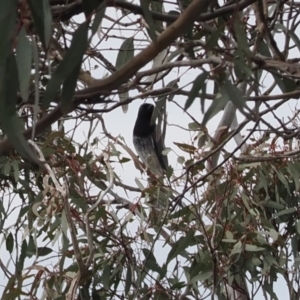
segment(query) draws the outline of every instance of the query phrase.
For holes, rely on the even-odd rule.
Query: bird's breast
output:
[[[152,138],[151,136],[145,137],[140,137],[134,136],[133,139],[133,143],[138,155],[142,161],[153,174],[157,176],[161,176],[163,174],[163,170],[160,163],[156,153]]]

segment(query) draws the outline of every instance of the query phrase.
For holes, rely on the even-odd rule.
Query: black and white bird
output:
[[[164,149],[164,145],[162,136],[157,134],[157,129],[155,121],[151,122],[154,109],[154,105],[146,103],[140,106],[134,128],[133,133],[133,143],[138,155],[142,161],[146,166],[151,173],[159,177],[163,176],[163,172],[167,170],[168,164],[167,156],[162,153]]]

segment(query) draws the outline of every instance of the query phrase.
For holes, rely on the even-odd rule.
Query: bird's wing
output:
[[[162,138],[162,134],[161,136],[160,130],[158,126],[155,126],[154,130],[153,130],[151,135],[155,151],[159,161],[161,165],[164,170],[167,170],[168,165],[168,161],[167,156],[162,154],[162,152],[164,149],[164,144]]]

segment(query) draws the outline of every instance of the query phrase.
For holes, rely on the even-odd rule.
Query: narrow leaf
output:
[[[119,51],[116,62],[116,69],[120,69],[123,66],[129,61],[133,58],[134,54],[134,39],[132,38],[127,38],[122,44]]]
[[[53,249],[46,247],[38,247],[37,251],[38,251],[37,255],[40,256],[46,256],[51,253],[52,253]]]
[[[10,232],[8,236],[6,238],[6,248],[9,252],[11,254],[13,250],[14,242],[13,236],[11,232]]]
[[[265,248],[256,246],[257,245],[245,244],[245,250],[249,252],[256,252],[266,250]]]
[[[285,215],[294,213],[296,210],[296,208],[292,207],[287,209],[286,209],[279,212],[275,214],[274,213],[274,217],[277,217]]]
[[[232,84],[230,81],[226,80],[224,84],[224,88],[228,96],[228,97],[238,109],[242,110],[245,106],[246,101],[244,96],[241,90]]]
[[[118,90],[118,91],[120,102],[122,102],[126,101],[129,97],[129,92],[125,90],[124,92],[121,88],[119,89]],[[128,104],[123,104],[122,107],[123,112],[126,113],[128,110]]]
[[[147,268],[160,274],[162,271],[161,267],[158,264],[155,257],[152,252],[145,248],[142,249],[142,250],[145,257],[145,265]]]
[[[18,41],[16,49],[16,57],[18,69],[20,88],[21,95],[24,102],[27,102],[29,93],[29,87],[31,74],[32,52],[32,48],[31,44],[26,36],[26,31],[24,27],[22,27],[18,37]]]
[[[194,83],[191,90],[190,90],[188,98],[185,104],[184,110],[186,111],[192,104],[193,103],[195,98],[197,97],[199,92],[202,88],[209,74],[209,73],[204,71],[202,74],[198,75],[194,82]]]
[[[62,102],[62,107],[68,109],[68,107],[70,107],[74,93],[75,90],[77,85],[78,74],[79,74],[81,67],[81,61],[74,66],[73,72],[71,72],[64,82],[63,84],[62,91],[62,99],[61,104]]]
[[[5,70],[6,60],[11,50],[12,46],[17,15],[17,8],[18,0],[2,0],[0,3],[0,42],[1,40],[0,47],[0,90],[3,83],[4,76],[6,78]]]
[[[47,49],[49,45],[50,40],[52,33],[52,19],[51,8],[48,0],[28,0],[29,6],[32,13],[33,18],[35,25],[35,30],[36,28],[38,34],[45,49]]]
[[[92,38],[93,37],[95,33],[99,31],[99,27],[101,27],[101,25],[104,15],[105,17],[106,5],[106,1],[102,1],[98,7],[97,10],[93,23],[91,29],[92,29],[92,33],[90,38]]]
[[[157,37],[157,34],[162,32],[162,29],[163,31],[162,23],[152,18],[152,12],[150,9],[150,5],[152,8],[155,2],[154,1],[144,0],[140,0],[141,7],[143,12],[143,16],[146,22],[146,29],[152,41],[156,41]],[[161,8],[158,8],[163,6],[161,5],[159,6],[157,5],[154,7],[158,10]],[[162,11],[158,11],[156,12],[162,13]]]
[[[168,255],[167,259],[167,263],[168,263],[179,254],[183,254],[182,253],[190,244],[194,238],[194,231],[187,231],[189,232],[185,235],[187,236],[182,237],[176,242],[172,245],[172,248]]]
[[[224,108],[229,100],[228,94],[226,92],[223,87],[220,91],[220,92],[212,102],[210,106],[204,115],[204,117],[202,123],[203,126],[206,126],[207,122],[223,109],[225,109]]]
[[[130,290],[130,288],[132,284],[132,275],[131,266],[129,265],[127,269],[126,279],[125,284],[125,295],[129,295],[128,294]]]
[[[81,62],[87,46],[87,34],[88,28],[86,23],[82,23],[79,27],[74,34],[69,50],[67,51],[63,60],[59,65],[52,76],[52,77],[47,86],[42,104],[42,108],[48,108],[52,100],[53,100],[61,85],[70,75],[73,79],[69,79],[68,88],[68,97],[63,100],[65,105],[69,104],[69,96],[73,93],[69,91],[70,83],[78,74],[78,66]]]
[[[253,56],[252,52],[250,51],[247,39],[245,25],[240,19],[238,14],[236,17],[234,21],[234,30],[238,43],[238,48],[242,50],[243,52],[249,56]]]
[[[4,131],[8,138],[23,158],[36,165],[40,165],[39,161],[36,157],[22,133],[24,129],[22,122],[17,115],[15,110],[17,98],[18,82],[18,73],[16,59],[12,53],[7,60],[6,69],[6,76],[4,81],[4,85],[1,91],[0,96],[0,113],[1,129]]]

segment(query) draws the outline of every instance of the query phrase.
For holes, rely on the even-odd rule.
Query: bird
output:
[[[137,153],[140,158],[150,172],[157,177],[162,177],[164,173],[168,167],[168,161],[167,156],[162,153],[164,149],[164,145],[163,140],[161,134],[157,134],[157,127],[155,122],[156,121],[152,122],[152,117],[154,110],[154,105],[147,103],[145,103],[140,106],[137,117],[134,127],[133,132],[133,143]]]

